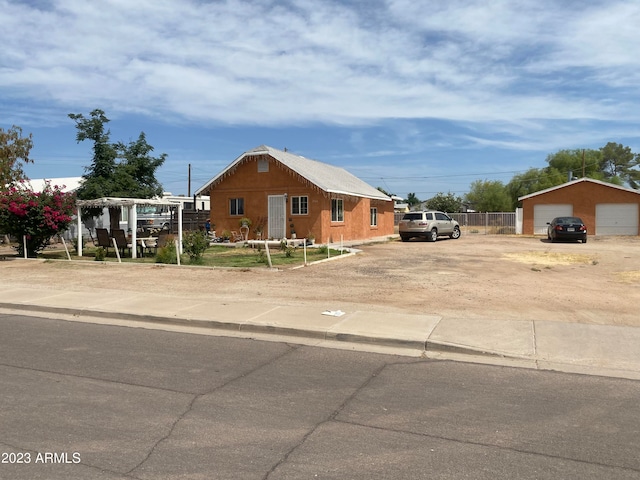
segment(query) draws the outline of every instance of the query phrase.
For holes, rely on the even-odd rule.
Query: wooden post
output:
[[[273,268],[268,245],[268,240],[265,240],[265,249],[267,257],[269,268]]]
[[[118,246],[115,238],[112,237],[112,241],[118,260],[118,262],[121,263],[121,258],[119,252]]]
[[[63,244],[65,250],[69,261],[71,260],[70,254],[65,241],[63,237],[60,235],[58,235]],[[81,237],[79,237],[78,240],[78,242],[82,242]],[[80,244],[79,247],[80,248],[81,248]]]

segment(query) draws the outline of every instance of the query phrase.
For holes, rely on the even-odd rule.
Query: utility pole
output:
[[[583,148],[582,153],[582,178],[586,177],[585,176],[585,151]]]
[[[191,165],[189,162],[188,167],[188,197],[191,197]]]

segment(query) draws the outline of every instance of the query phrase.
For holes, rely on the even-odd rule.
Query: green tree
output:
[[[587,149],[561,150],[554,154],[550,154],[547,158],[548,168],[557,170],[561,175],[564,175],[564,181],[568,181],[570,173],[574,177],[585,177],[603,180],[605,176],[601,173],[602,155],[600,150]]]
[[[453,194],[454,193],[448,192],[446,195],[440,191],[437,195],[426,201],[426,207],[430,209],[438,210],[451,213],[460,211],[462,204],[462,198]]]
[[[473,209],[482,212],[493,212],[510,211],[512,207],[511,199],[505,186],[501,181],[477,180],[470,185],[470,190],[465,197],[467,202],[470,203]]]
[[[406,204],[407,202],[410,208],[421,203],[421,200],[417,197],[415,193],[409,193],[406,200]]]
[[[568,177],[563,173],[555,168],[551,168],[547,167],[542,169],[533,168],[522,174],[514,176],[505,187],[511,201],[511,206],[510,210],[515,209],[518,205],[518,198],[522,196],[559,185],[566,182]]]
[[[90,112],[90,119],[81,114],[69,114],[70,118],[75,121],[77,130],[77,143],[87,140],[93,141],[93,158],[90,166],[85,168],[84,181],[76,193],[79,199],[87,200],[110,196],[128,198],[151,198],[162,195],[162,187],[155,177],[155,172],[165,161],[166,153],[154,158],[150,155],[153,149],[147,142],[143,131],[137,141],[126,144],[121,142],[114,144],[110,143],[110,131],[105,129],[105,125],[110,121],[102,110],[96,109]],[[119,207],[109,208],[111,230],[119,227],[121,211]],[[101,208],[89,208],[84,213],[94,217],[100,215]]]
[[[126,145],[120,142],[115,145],[118,156],[122,161],[116,170],[116,188],[120,190],[113,194],[122,197],[151,198],[162,195],[162,186],[155,177],[155,172],[166,161],[166,154],[162,154],[158,157],[150,156],[154,149],[147,143],[145,133],[141,132],[137,140]]]
[[[602,158],[601,170],[608,182],[617,178],[623,182],[627,182],[631,187],[637,189],[640,181],[640,171],[636,168],[640,163],[640,157],[631,151],[630,147],[615,143],[610,142],[600,149]]]
[[[33,146],[32,133],[25,137],[22,136],[22,129],[14,125],[6,131],[0,127],[0,190],[17,182],[18,181],[26,178],[23,169],[23,164],[32,163],[34,161],[28,157]]]
[[[376,187],[379,191],[390,197],[394,196],[394,194],[392,193],[387,192],[386,190],[381,187]]]

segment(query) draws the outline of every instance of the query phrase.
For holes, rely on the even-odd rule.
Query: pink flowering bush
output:
[[[20,256],[24,256],[23,236],[26,236],[27,252],[27,257],[34,257],[48,245],[52,237],[66,230],[72,220],[72,216],[75,212],[75,194],[63,193],[60,186],[52,186],[47,182],[42,192],[35,192],[27,188],[13,186],[0,192],[0,231],[13,236],[19,241],[17,249]]]

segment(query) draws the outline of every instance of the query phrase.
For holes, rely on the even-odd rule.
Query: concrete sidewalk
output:
[[[429,314],[419,315],[396,311],[364,310],[343,312],[325,311],[309,305],[294,306],[250,301],[231,303],[204,296],[180,303],[168,295],[120,292],[116,298],[71,291],[31,288],[13,288],[7,285],[0,294],[0,313],[35,315],[68,320],[171,330],[281,341],[326,347],[389,353],[437,359],[446,359],[634,379],[640,379],[640,328],[566,323],[532,319],[527,321],[507,321],[449,318]]]

